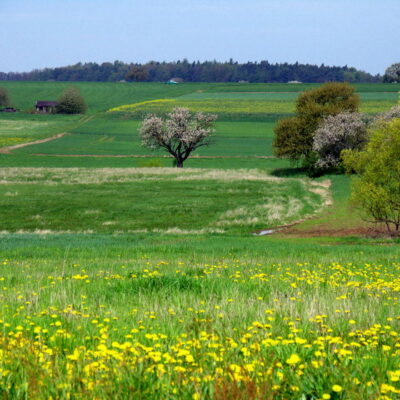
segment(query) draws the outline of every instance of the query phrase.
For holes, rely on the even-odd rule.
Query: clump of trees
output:
[[[213,124],[217,117],[216,115],[200,113],[192,113],[186,108],[178,107],[168,114],[166,119],[153,115],[146,117],[142,123],[139,130],[139,135],[143,145],[152,149],[162,148],[174,157],[177,167],[182,168],[184,162],[190,155],[194,151],[200,147],[210,145],[211,134],[214,133]]]
[[[84,114],[87,108],[84,99],[81,95],[79,89],[73,87],[68,88],[62,93],[57,102],[56,112],[64,114]]]
[[[275,154],[281,158],[287,158],[295,162],[299,162],[308,172],[311,175],[315,174],[318,167],[318,155],[315,150],[314,145],[314,137],[318,128],[325,119],[330,116],[334,116],[344,112],[357,112],[359,104],[359,96],[354,93],[355,89],[346,83],[334,83],[332,82],[315,89],[304,92],[300,95],[296,102],[296,116],[280,120],[277,124],[275,130],[275,138],[273,144]]]
[[[384,223],[388,231],[398,233],[400,228],[400,119],[394,119],[390,122],[381,124],[371,131],[369,140],[363,150],[343,150],[342,155],[345,167],[348,171],[357,173],[357,177],[354,178],[352,190],[352,201],[355,206],[362,210],[367,220],[376,223]]]
[[[385,72],[383,79],[383,82],[390,83],[400,83],[400,63],[395,63],[388,67]]]
[[[10,103],[10,99],[9,94],[6,88],[2,87],[0,87],[0,106],[8,106]]]

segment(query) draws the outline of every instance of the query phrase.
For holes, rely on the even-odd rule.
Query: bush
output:
[[[377,223],[384,223],[390,233],[393,230],[398,233],[400,226],[400,119],[396,119],[389,123],[384,124],[371,132],[369,141],[364,150],[359,151],[349,150],[343,151],[342,155],[345,167],[349,171],[354,171],[359,175],[353,180],[352,194],[351,198],[354,205],[362,210],[367,220]]]
[[[86,105],[83,98],[80,94],[79,89],[71,87],[65,90],[62,94],[58,100],[58,103],[56,109],[57,113],[66,114],[84,114],[86,111]]]
[[[296,117],[279,121],[275,129],[274,151],[277,156],[301,162],[311,171],[317,160],[313,149],[314,135],[323,119],[331,115],[335,115],[345,112],[357,112],[359,103],[359,96],[354,93],[354,88],[345,83],[328,83],[318,88],[301,93],[296,103]]]
[[[313,144],[313,149],[317,155],[317,166],[321,168],[335,168],[340,166],[341,162],[341,152],[346,149],[359,150],[363,148],[367,141],[367,126],[359,113],[351,113],[348,112],[326,117],[319,128],[315,132]]]

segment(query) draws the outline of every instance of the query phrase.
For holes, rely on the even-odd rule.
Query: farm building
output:
[[[47,113],[51,113],[54,112],[57,105],[57,102],[55,101],[37,101],[35,107],[37,112]]]
[[[176,78],[171,78],[170,80],[165,83],[169,84],[175,84],[182,83],[183,81],[183,79],[182,78],[174,77]]]

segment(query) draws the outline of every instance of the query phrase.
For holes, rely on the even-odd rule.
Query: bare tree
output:
[[[184,162],[190,155],[193,151],[202,146],[208,146],[210,143],[210,136],[214,131],[213,124],[217,117],[216,115],[206,114],[200,112],[195,114],[191,113],[187,108],[178,107],[168,114],[166,120],[154,115],[151,115],[145,118],[140,127],[139,134],[142,141],[142,145],[152,149],[163,148],[175,158],[177,167],[182,168]]]

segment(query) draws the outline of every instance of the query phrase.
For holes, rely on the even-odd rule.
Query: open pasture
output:
[[[182,171],[174,169],[141,168],[137,169],[11,169],[3,168],[0,177],[0,231],[13,232],[71,232],[130,233],[143,232],[222,233],[233,231],[249,234],[253,231],[287,224],[312,215],[324,206],[330,195],[326,183],[295,179],[283,179],[269,176],[258,170],[216,170],[186,169]]]

